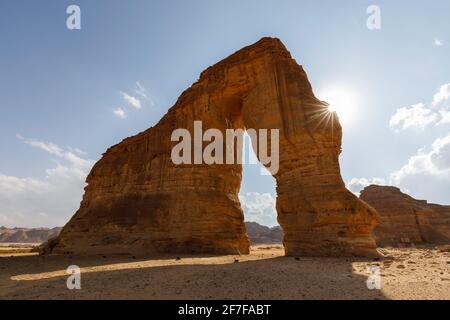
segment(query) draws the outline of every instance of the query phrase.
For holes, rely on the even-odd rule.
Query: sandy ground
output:
[[[38,243],[0,243],[0,257],[8,256],[9,255],[13,254],[26,253],[30,253],[36,250],[39,245]]]
[[[240,256],[221,256],[169,257],[149,258],[126,256],[90,257],[50,256],[42,257],[32,253],[0,254],[0,299],[450,299],[450,252],[444,252],[434,249],[378,249],[383,256],[379,261],[371,259],[321,258],[297,258],[283,256],[283,248],[279,246],[254,246],[250,255]],[[66,268],[70,265],[77,265],[81,267],[81,290],[68,290],[66,284],[67,279]],[[375,267],[371,279],[376,280],[376,270],[379,270],[381,290],[369,290],[366,283],[370,273],[370,266]]]
[[[41,245],[38,243],[14,243],[4,242],[0,242],[0,248],[9,247],[26,248],[30,248],[35,247]]]

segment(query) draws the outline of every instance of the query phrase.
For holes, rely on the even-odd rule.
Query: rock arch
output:
[[[216,128],[224,131],[228,128],[280,129],[280,168],[275,176],[277,184],[277,205],[278,219],[285,232],[284,243],[287,255],[339,256],[344,255],[374,255],[376,246],[371,232],[379,220],[376,212],[346,189],[340,174],[338,158],[341,151],[341,127],[335,115],[328,112],[325,103],[315,98],[306,74],[291,56],[279,39],[264,38],[256,43],[242,49],[202,72],[200,79],[182,94],[176,103],[156,125],[108,149],[89,174],[80,208],[63,229],[59,237],[49,242],[44,252],[85,254],[98,253],[249,253],[249,246],[238,196],[242,174],[242,165],[173,165],[170,156],[172,147],[171,132],[179,127],[192,131],[194,120],[202,120],[204,128]]]

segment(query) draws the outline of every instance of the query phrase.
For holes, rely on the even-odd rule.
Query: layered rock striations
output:
[[[377,210],[381,217],[381,222],[374,232],[378,246],[392,246],[416,244],[450,244],[450,206],[431,204],[424,200],[417,200],[408,195],[403,193],[397,187],[372,185],[365,188],[361,193],[360,198],[369,204]]]
[[[291,56],[279,39],[264,38],[256,43],[242,49],[202,72],[200,79],[182,94],[176,103],[155,126],[108,149],[93,168],[87,179],[87,185],[80,208],[62,231],[59,237],[49,242],[44,251],[58,253],[168,253],[172,252],[191,253],[201,252],[216,253],[249,253],[249,244],[238,197],[243,167],[239,164],[191,164],[175,165],[171,159],[171,150],[175,143],[170,140],[174,129],[185,128],[193,134],[194,121],[202,121],[203,129],[216,128],[223,132],[227,129],[279,129],[279,170],[274,174],[277,184],[277,204],[278,220],[284,231],[284,243],[287,255],[339,256],[344,255],[371,255],[375,253],[375,243],[371,233],[379,218],[376,212],[346,189],[340,174],[338,158],[341,151],[342,130],[336,115],[327,111],[327,104],[315,98],[305,71]]]

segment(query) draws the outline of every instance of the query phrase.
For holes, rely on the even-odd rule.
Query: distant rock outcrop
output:
[[[401,192],[399,188],[388,186],[382,186],[372,185],[365,188],[360,194],[360,198],[376,209],[379,213],[381,217],[381,222],[376,228],[374,232],[378,246],[392,246],[418,244],[450,244],[450,206],[431,204],[424,200],[417,200],[408,195]]]
[[[263,244],[281,244],[283,240],[283,232],[281,226],[270,227],[264,226],[259,224],[255,222],[245,222],[248,237],[252,245]]]
[[[52,228],[51,229],[45,228],[12,228],[0,227],[0,242],[5,243],[41,243],[45,242],[49,239],[57,236],[62,228],[58,227]]]
[[[245,230],[243,212],[238,197],[242,176],[242,166],[239,161],[223,164],[175,164],[170,157],[172,149],[177,143],[170,140],[175,129],[185,129],[194,137],[194,121],[202,121],[203,130],[218,129],[224,137],[227,129],[279,130],[279,169],[274,175],[277,182],[277,206],[278,220],[284,231],[285,255],[336,256],[377,255],[372,230],[378,222],[378,214],[346,189],[340,173],[339,158],[341,147],[342,129],[335,113],[329,111],[326,103],[316,98],[305,71],[294,59],[278,38],[264,38],[254,44],[247,46],[202,72],[198,81],[181,94],[176,103],[156,125],[109,148],[95,165],[87,178],[87,185],[80,208],[64,228],[58,238],[48,244],[42,252],[89,254],[102,253],[196,253],[249,254],[249,243]]]

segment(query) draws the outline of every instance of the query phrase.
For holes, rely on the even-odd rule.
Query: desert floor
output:
[[[48,256],[44,257],[29,253],[16,253],[9,251],[0,251],[0,299],[450,299],[450,252],[444,252],[434,249],[378,249],[383,256],[378,262],[373,259],[341,258],[297,258],[283,256],[284,252],[282,246],[257,246],[252,248],[251,255],[235,256],[189,256],[149,258],[126,256],[92,257]],[[66,284],[67,279],[66,268],[71,265],[81,266],[81,290],[68,290]],[[378,266],[381,277],[381,289],[368,290],[366,282],[370,266]]]

